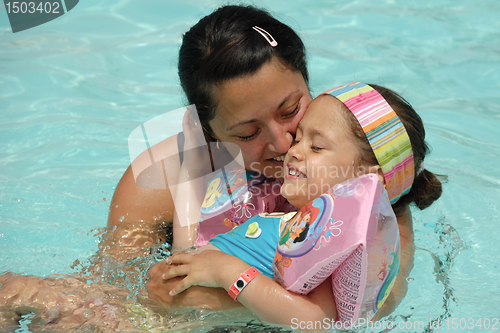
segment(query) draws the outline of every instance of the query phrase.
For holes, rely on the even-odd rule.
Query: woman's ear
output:
[[[384,186],[386,185],[386,183],[382,169],[380,166],[381,165],[375,165],[368,167],[368,173],[375,173]]]

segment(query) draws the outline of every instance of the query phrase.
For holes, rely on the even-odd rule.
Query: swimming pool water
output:
[[[200,18],[227,1],[110,1],[82,0],[71,12],[43,25],[13,35],[3,6],[0,10],[0,271],[41,275],[72,272],[74,260],[86,261],[97,249],[99,228],[105,227],[109,204],[116,184],[129,163],[127,139],[133,129],[154,117],[185,104],[176,73],[177,54],[182,34]],[[334,86],[356,80],[385,85],[399,92],[412,103],[423,119],[432,153],[426,160],[426,169],[449,176],[441,200],[425,211],[414,211],[414,224],[417,249],[408,295],[390,319],[396,322],[426,321],[426,327],[394,331],[434,331],[427,322],[438,319],[449,319],[450,328],[442,321],[439,331],[452,331],[451,319],[492,319],[500,317],[500,276],[497,255],[500,249],[500,133],[500,4],[495,0],[481,1],[325,1],[279,0],[271,3],[263,1],[241,1],[268,8],[275,16],[296,29],[306,43],[313,96]],[[179,118],[165,132],[167,136],[180,130]],[[492,328],[474,327],[462,331],[498,332]]]

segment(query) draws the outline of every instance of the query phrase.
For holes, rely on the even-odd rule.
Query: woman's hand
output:
[[[149,278],[146,287],[150,298],[156,301],[166,308],[170,308],[176,305],[174,298],[169,295],[171,288],[176,285],[178,281],[174,280],[168,281],[164,281],[162,277],[172,266],[167,264],[165,261],[160,261],[149,270],[148,274]]]

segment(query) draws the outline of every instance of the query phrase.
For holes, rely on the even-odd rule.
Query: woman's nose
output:
[[[271,128],[271,134],[269,138],[269,144],[268,142],[269,149],[276,153],[285,154],[290,147],[293,141],[294,137],[291,131],[287,127],[281,126],[276,126],[273,128]]]

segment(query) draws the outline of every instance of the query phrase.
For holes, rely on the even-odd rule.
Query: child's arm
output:
[[[326,319],[335,320],[337,315],[329,278],[308,295],[299,295],[286,290],[274,280],[260,274],[240,292],[237,299],[240,303],[255,314],[262,320],[270,323],[290,326],[299,321],[314,321]],[[192,286],[220,287],[228,291],[230,287],[250,265],[237,258],[220,251],[205,251],[197,255],[187,254],[180,254],[169,258],[171,263],[179,265],[170,268],[164,275],[167,279],[178,276],[187,276],[172,289],[171,294],[173,296]]]
[[[336,312],[329,278],[308,295],[302,296],[287,291],[271,279],[259,275],[245,287],[238,297],[239,302],[263,320],[277,324],[290,325],[292,319],[310,321],[336,318]],[[187,276],[173,287],[171,296],[176,295],[191,286],[222,287],[227,291],[241,273],[251,267],[239,259],[221,252],[208,251],[198,255],[187,255],[173,256],[170,261],[181,266],[172,266],[163,276],[167,279],[178,276]],[[391,294],[373,320],[378,320],[392,312],[406,295],[407,285],[407,278],[413,266],[413,255],[414,249],[411,215],[408,211],[405,216],[399,219],[402,253],[400,271]],[[281,309],[288,309],[283,314]]]

